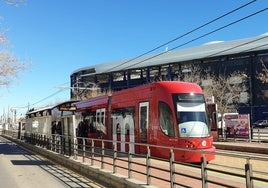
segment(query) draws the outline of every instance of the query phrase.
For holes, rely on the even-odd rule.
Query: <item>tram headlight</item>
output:
[[[202,144],[203,147],[207,146],[207,141],[205,140],[203,140],[201,144]]]

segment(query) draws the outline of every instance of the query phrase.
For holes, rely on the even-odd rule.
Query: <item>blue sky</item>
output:
[[[50,96],[60,90],[57,86],[70,86],[70,76],[72,72],[83,67],[135,57],[206,23],[224,14],[249,2],[244,0],[204,0],[200,1],[192,0],[87,0],[27,0],[25,4],[15,7],[7,5],[0,0],[0,30],[9,30],[6,34],[12,46],[10,50],[23,61],[30,61],[32,64],[29,70],[20,74],[18,79],[10,87],[0,87],[0,116],[10,108],[16,107],[18,111],[18,116],[26,114],[27,108],[21,108],[29,105],[36,108],[52,104],[70,99],[69,90],[64,90],[54,95]],[[182,47],[187,48],[200,45],[212,41],[225,41],[256,36],[268,32],[267,24],[268,16],[268,10],[254,16]],[[204,34],[254,13],[268,7],[267,0],[259,0],[244,8],[188,36],[166,46],[170,49],[200,36]],[[164,48],[159,51],[164,51]]]

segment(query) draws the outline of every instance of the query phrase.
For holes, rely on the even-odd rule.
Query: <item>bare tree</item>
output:
[[[0,86],[9,86],[17,77],[20,72],[25,70],[27,69],[27,65],[23,62],[22,62],[16,57],[12,53],[5,51],[0,51]]]
[[[184,67],[182,67],[182,74],[181,79],[184,81],[196,83],[200,85],[201,84],[203,79],[207,79],[206,78],[208,75],[207,71],[203,71],[207,73],[203,74],[201,74],[201,70],[200,66],[199,66],[195,64],[191,64],[193,65],[188,65]]]
[[[77,88],[77,89],[75,88],[72,90],[73,94],[76,98],[77,99],[83,100],[88,99],[94,97],[95,97],[106,94],[106,93],[101,91],[100,87],[96,84],[90,84],[86,87],[82,88]]]
[[[260,59],[261,67],[262,65],[262,69],[259,73],[257,70],[256,78],[262,82],[262,83],[267,84],[268,82],[268,69],[266,65],[263,60],[264,59]]]
[[[218,113],[223,114],[227,112],[237,112],[238,103],[239,104],[244,103],[248,103],[249,98],[248,89],[247,78],[244,73],[238,72],[234,72],[227,76],[222,75],[216,76],[208,76],[206,80],[202,80],[203,89],[205,97],[206,96],[213,96],[216,104],[217,104],[218,108]],[[204,82],[211,83],[209,84],[204,84]]]
[[[218,113],[223,114],[227,112],[236,112],[237,110],[238,104],[244,103],[248,103],[249,97],[248,90],[249,90],[247,82],[248,82],[246,74],[242,72],[237,71],[232,73],[228,75],[216,75],[212,72],[208,70],[202,70],[200,66],[196,65],[192,65],[182,70],[182,77],[183,81],[193,82],[199,84],[202,88],[204,92],[205,97],[213,97],[214,101],[217,105],[218,109]]]
[[[10,51],[9,45],[9,41],[5,34],[6,32],[2,29],[1,28],[0,35],[0,86],[8,86],[17,78],[18,78],[19,73],[26,70],[29,66],[29,62],[24,62],[22,61],[11,52]],[[4,2],[16,6],[20,3],[25,1],[21,0],[4,0]]]

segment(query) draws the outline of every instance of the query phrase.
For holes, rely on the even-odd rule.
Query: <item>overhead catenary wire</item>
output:
[[[20,105],[14,108],[29,108],[29,106],[32,106],[40,103],[50,98],[51,97],[52,97],[65,90],[67,89],[65,88],[62,89],[62,88],[59,90],[58,90],[55,92],[46,97],[43,98],[31,104],[27,103],[29,104]],[[66,83],[62,83],[65,84],[70,83],[68,82],[64,82]]]
[[[229,15],[241,9],[246,7],[255,2],[257,1],[255,0],[253,0],[243,5],[228,12],[206,23],[199,26],[194,29],[190,30],[190,31],[183,34],[156,47],[151,50],[150,50],[135,57],[109,69],[110,70],[105,70],[107,71],[105,72],[114,70],[114,69],[126,64],[144,56],[167,45],[184,37],[207,26]],[[159,54],[162,55],[163,53]]]
[[[262,9],[249,15],[237,20],[223,26],[206,33],[200,36],[186,42],[171,49],[169,50],[171,51],[183,46],[184,46],[190,43],[205,37],[211,34],[226,28],[230,26],[240,22],[244,20],[254,16],[268,10],[268,8],[263,8],[265,9]],[[128,69],[134,66],[142,63],[149,60],[162,55],[168,52],[169,51],[166,51],[162,52],[153,56],[149,57],[134,64],[130,65],[126,67],[124,67],[124,69]]]
[[[23,105],[15,107],[13,108],[29,108],[29,106],[33,106],[42,102],[43,102],[52,97],[63,91],[63,89],[59,89],[61,90],[58,90],[55,92],[46,97],[43,98],[31,104]],[[64,90],[66,90],[65,88]]]
[[[268,38],[268,35],[267,35],[265,36],[264,36],[260,38],[252,40],[253,41],[246,42],[242,44],[240,44],[236,46],[223,50],[216,53],[214,53],[204,57],[202,58],[208,58],[213,56],[218,55],[224,52],[237,48],[250,44],[263,39]],[[66,89],[67,88],[61,89],[42,99],[30,105],[32,106],[42,102],[46,100],[51,97],[55,96],[56,95],[64,90],[66,90]],[[264,45],[260,45],[253,48],[252,49],[258,48],[263,46],[267,46],[268,44],[262,44]],[[25,108],[29,107],[29,105],[25,105],[20,107],[14,107],[17,108]],[[246,51],[242,51],[240,52],[245,52],[249,50],[244,50]]]
[[[126,61],[108,70],[109,71],[111,71],[116,68],[126,64],[137,59],[146,55],[156,50],[161,48],[166,45],[178,40],[190,34],[207,26],[241,9],[257,1],[255,0],[254,0],[245,4],[226,13],[202,25],[188,32],[158,46],[149,51],[142,54],[136,57]],[[187,42],[175,47],[168,51],[173,50],[178,48],[195,41],[211,34],[225,28],[230,26],[241,21],[267,10],[267,8],[250,15],[231,23],[219,28],[205,34],[201,36],[191,40]],[[124,68],[125,69],[127,69],[139,64],[140,64],[146,61],[167,53],[167,51],[160,53],[150,57]],[[35,105],[44,101],[56,95],[61,92],[62,92],[62,89],[58,91],[36,102],[31,104],[31,106]],[[17,108],[26,108],[30,105],[26,105]]]
[[[190,43],[205,37],[211,34],[226,28],[231,26],[244,20],[261,13],[267,10],[268,8],[263,8],[265,9],[260,10],[242,18],[232,22],[223,26],[206,33],[200,36],[186,42],[167,51],[162,52],[153,56],[151,56],[134,64],[128,66],[120,70],[127,70],[134,66],[142,63],[146,61],[162,55],[178,48],[186,45]],[[112,68],[105,71],[106,72],[112,71],[114,69],[125,64],[135,60],[143,56],[144,55],[141,55],[137,57],[124,62]],[[225,16],[231,13],[232,12],[236,11],[256,1],[252,1],[240,7],[235,9],[229,13],[224,14]],[[214,19],[214,21],[220,19],[220,17],[217,19]],[[221,15],[221,19],[223,17],[225,17]],[[163,47],[166,43],[163,45],[162,45]],[[179,39],[179,37],[176,38]],[[202,28],[201,25],[200,27]],[[83,90],[82,93],[84,92]],[[209,21],[208,23],[210,23]],[[204,23],[203,25],[205,25]],[[194,31],[193,29],[192,31]],[[187,33],[189,33],[188,31]]]

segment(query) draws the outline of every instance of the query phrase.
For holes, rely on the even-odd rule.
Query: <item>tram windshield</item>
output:
[[[202,94],[194,94],[190,93],[188,94],[179,94],[173,95],[174,104],[176,105],[177,114],[177,118],[179,134],[180,137],[188,137],[186,138],[193,137],[206,137],[210,136],[209,125],[207,119],[204,97]]]

